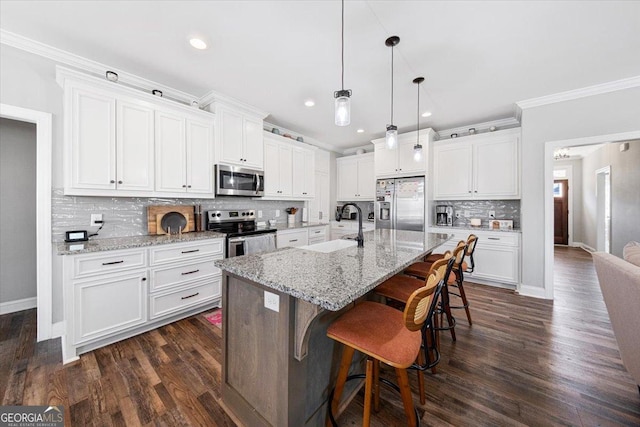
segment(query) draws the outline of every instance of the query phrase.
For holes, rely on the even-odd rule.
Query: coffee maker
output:
[[[453,207],[446,205],[436,205],[436,226],[452,226],[453,220]]]

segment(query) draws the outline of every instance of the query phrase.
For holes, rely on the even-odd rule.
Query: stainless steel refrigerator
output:
[[[421,231],[425,230],[425,177],[411,177],[408,178],[379,179],[376,183],[376,207],[375,216],[376,228]]]

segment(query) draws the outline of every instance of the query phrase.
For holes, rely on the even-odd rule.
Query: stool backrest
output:
[[[452,255],[455,259],[454,264],[454,268],[458,270],[461,266],[466,252],[466,246],[467,248],[466,242],[462,241],[460,241],[457,246],[454,250]]]
[[[424,286],[413,292],[406,304],[403,316],[405,327],[411,331],[415,331],[420,330],[428,315],[435,292],[442,279],[442,277],[438,271],[436,271],[428,275]]]
[[[467,271],[471,273],[474,271],[475,265],[474,259],[473,255],[475,250],[478,239],[477,235],[471,234],[470,234],[467,239],[467,246],[466,255],[469,259],[469,263],[470,267]]]

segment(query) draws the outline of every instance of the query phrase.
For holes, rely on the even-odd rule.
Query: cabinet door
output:
[[[473,277],[510,284],[517,284],[519,280],[519,251],[517,247],[508,247],[496,245],[494,246],[482,246],[478,245],[474,253],[475,267]]]
[[[358,163],[357,159],[340,159],[337,163],[337,201],[349,201],[357,199],[358,187]]]
[[[416,141],[409,141],[399,142],[397,147],[398,165],[398,173],[403,174],[409,173],[416,174],[423,174],[426,172],[426,168],[427,146],[426,141],[421,140],[422,150],[422,156],[420,160],[416,162],[414,155],[414,148]]]
[[[234,164],[240,166],[244,166],[243,158],[243,130],[244,124],[242,114],[223,109],[219,111],[220,117],[220,128],[221,141],[218,142],[221,144],[221,156],[220,161],[224,163]]]
[[[305,198],[314,197],[315,193],[315,175],[314,171],[315,163],[315,152],[311,150],[305,150],[304,155],[304,189],[303,194]]]
[[[474,144],[474,197],[487,199],[510,198],[519,197],[519,166],[518,143],[517,137],[511,136],[483,141],[479,141]]]
[[[303,149],[297,147],[292,150],[292,195],[296,197],[305,197],[305,174],[312,172],[305,170],[305,153]]]
[[[375,144],[374,158],[375,166],[375,176],[394,176],[398,173],[397,158],[397,152],[396,148],[390,149],[387,146],[385,142]]]
[[[434,185],[434,199],[453,199],[457,198],[464,199],[472,198],[472,146],[466,142],[452,145],[445,145],[434,147],[433,155]]]
[[[213,129],[212,124],[205,122],[187,119],[186,147],[187,163],[187,191],[193,193],[202,193],[213,194]]]
[[[264,148],[264,188],[265,196],[280,196],[280,167],[279,148],[279,144],[271,141],[265,141]]]
[[[186,188],[186,153],[185,130],[185,119],[180,116],[160,111],[156,111],[156,191],[163,192],[185,192]]]
[[[278,150],[279,154],[280,168],[280,186],[281,196],[292,196],[292,180],[293,178],[292,173],[293,163],[292,165],[293,158],[292,160],[293,151],[291,147],[283,144],[279,146]]]
[[[116,171],[116,141],[115,137],[116,123],[116,101],[114,96],[104,93],[72,88],[71,93],[71,116],[69,125],[71,133],[71,187],[85,189],[115,189]]]
[[[256,169],[263,170],[263,148],[264,144],[263,133],[263,124],[262,120],[257,120],[245,117],[243,122],[244,138],[244,147],[243,151],[244,165]]]
[[[375,185],[374,162],[374,157],[371,154],[358,160],[357,174],[358,190],[358,199],[364,199],[373,201],[375,197]]]
[[[114,333],[145,323],[147,319],[147,288],[146,273],[142,272],[101,279],[87,282],[78,282],[74,284],[74,303],[73,307],[74,331],[73,343],[76,344],[107,336]]]
[[[117,188],[123,190],[153,191],[154,187],[154,110],[141,102],[131,101],[117,101],[117,135],[116,142],[117,165],[116,169],[117,181]]]
[[[309,202],[309,222],[327,221],[329,219],[329,174],[321,171],[316,171],[314,174],[315,193],[313,198]]]

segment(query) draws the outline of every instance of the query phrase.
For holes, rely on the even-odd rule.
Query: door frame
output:
[[[23,122],[34,123],[36,127],[36,254],[37,284],[37,342],[52,338],[52,253],[51,230],[51,194],[52,172],[52,114],[48,113],[0,103],[0,117]]]
[[[609,215],[611,212],[611,166],[607,164],[607,166],[600,168],[595,171],[596,179],[596,202],[597,206],[596,211],[596,224],[596,250],[600,252],[600,241],[603,237],[601,233],[608,237],[608,242],[604,242],[606,252],[611,253],[611,219],[610,216],[607,224],[609,230],[601,229],[602,225],[598,213],[600,211],[601,195],[599,192],[599,187],[600,185],[599,180],[601,174],[608,175],[608,191],[609,195],[608,208]]]
[[[635,131],[604,135],[553,141],[546,141],[544,151],[544,184],[543,188],[544,212],[544,298],[549,299],[554,299],[553,270],[554,266],[553,209],[553,178],[554,159],[553,154],[556,149],[563,147],[568,147],[582,145],[590,145],[606,143],[616,143],[631,140],[640,139],[640,130]]]

